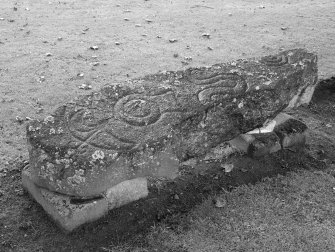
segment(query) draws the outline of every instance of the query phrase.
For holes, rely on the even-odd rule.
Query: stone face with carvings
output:
[[[114,83],[106,86],[99,91],[78,98],[57,108],[53,114],[41,120],[31,121],[27,126],[27,135],[30,159],[29,168],[23,172],[23,184],[39,202],[43,205],[37,198],[48,198],[53,193],[79,200],[105,198],[107,203],[105,211],[144,197],[148,194],[146,178],[152,177],[172,180],[180,176],[179,167],[180,163],[191,159],[204,157],[215,147],[240,135],[262,126],[286,108],[310,102],[317,80],[317,58],[315,54],[309,53],[302,49],[296,49],[282,52],[277,55],[253,59],[242,59],[232,62],[205,67],[191,68],[184,71],[170,72],[163,72],[122,83]],[[43,193],[37,193],[39,187]]]

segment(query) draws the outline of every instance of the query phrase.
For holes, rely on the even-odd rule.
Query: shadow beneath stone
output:
[[[193,208],[209,196],[214,195],[222,191],[223,189],[229,191],[238,186],[245,184],[256,183],[265,177],[269,177],[281,174],[283,175],[290,171],[294,171],[303,168],[315,167],[317,161],[306,155],[303,149],[296,152],[289,150],[281,151],[255,159],[245,156],[236,156],[227,161],[234,165],[234,169],[228,173],[222,168],[222,162],[216,162],[208,163],[202,162],[198,164],[194,168],[184,167],[185,174],[179,178],[173,181],[161,181],[161,186],[157,186],[157,181],[152,181],[152,186],[148,197],[121,207],[110,211],[108,215],[101,219],[92,223],[86,224],[75,230],[69,235],[74,239],[84,240],[89,244],[106,243],[106,237],[108,237],[108,242],[115,241],[120,242],[124,242],[128,241],[141,232],[144,233],[148,231],[150,226],[161,222],[169,224],[171,223],[175,226],[183,221],[183,229],[187,229],[187,221],[181,217],[178,221],[174,219],[176,215],[180,217],[180,214],[189,212]],[[206,165],[206,172],[196,174],[188,173],[187,169],[196,169],[203,170]]]

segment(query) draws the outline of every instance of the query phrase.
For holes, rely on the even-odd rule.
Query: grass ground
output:
[[[60,104],[78,95],[90,92],[77,88],[84,83],[92,85],[93,91],[110,82],[121,81],[165,70],[172,70],[201,65],[209,65],[234,59],[271,54],[283,49],[302,47],[319,54],[319,76],[326,79],[334,74],[335,4],[334,0],[290,0],[284,1],[266,0],[262,1],[254,0],[194,0],[190,1],[160,0],[151,1],[61,0],[38,1],[20,0],[14,1],[2,0],[0,6],[0,251],[81,251],[69,236],[62,235],[41,208],[23,193],[20,178],[20,167],[27,158],[24,125],[19,123],[16,117],[44,117]],[[207,199],[190,213],[172,216],[153,227],[149,232],[138,234],[128,241],[112,240],[106,235],[104,244],[90,244],[90,251],[276,251],[335,251],[334,232],[334,170],[335,100],[325,100],[321,94],[317,108],[312,106],[297,113],[310,127],[310,137],[318,141],[309,144],[309,153],[328,167],[325,171],[311,166],[309,170],[265,180],[253,186],[245,186]],[[212,203],[213,197],[225,198],[227,204],[222,208],[215,208]],[[210,39],[201,37],[203,33],[210,33]],[[185,57],[192,57],[191,61],[185,66]],[[100,48],[95,51],[90,49],[94,44]],[[170,43],[168,39],[177,39],[176,43]],[[329,89],[331,94],[335,93],[334,89]],[[85,236],[78,242],[85,242]],[[93,62],[100,62],[96,67]]]
[[[272,178],[267,178],[255,185],[247,185],[237,188],[231,192],[227,192],[210,198],[185,217],[180,220],[181,225],[177,226],[162,225],[154,227],[146,237],[138,237],[130,243],[121,245],[102,248],[102,251],[197,251],[205,252],[232,251],[335,251],[335,178],[331,173],[335,170],[325,171],[302,171]],[[217,197],[223,198],[226,203],[225,207],[221,208],[215,207],[212,200]]]

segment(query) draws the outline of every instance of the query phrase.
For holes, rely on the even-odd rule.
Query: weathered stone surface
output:
[[[300,49],[283,52],[274,56],[269,56],[258,59],[238,60],[234,62],[215,65],[211,67],[192,68],[182,71],[161,73],[122,83],[106,86],[98,92],[79,98],[58,108],[54,113],[43,120],[31,121],[27,127],[27,135],[31,167],[23,172],[23,184],[42,205],[48,202],[37,199],[43,190],[71,198],[72,201],[102,198],[108,203],[106,208],[102,202],[101,209],[107,210],[146,196],[145,183],[147,177],[168,179],[172,180],[180,176],[180,163],[196,157],[207,157],[214,147],[261,126],[288,106],[297,106],[309,100],[302,95],[306,89],[315,86],[317,78],[317,56]],[[142,181],[134,191],[129,190],[130,181]],[[233,145],[229,145],[225,150],[229,155]],[[283,139],[289,134],[283,134]]]

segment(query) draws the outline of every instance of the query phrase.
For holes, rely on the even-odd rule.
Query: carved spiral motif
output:
[[[126,122],[131,125],[138,126],[144,126],[155,123],[157,121],[158,121],[161,115],[159,107],[153,100],[146,96],[135,94],[133,95],[129,95],[122,98],[117,102],[114,108],[115,115],[116,115],[122,120]]]
[[[261,58],[261,62],[269,66],[280,66],[285,65],[288,61],[287,56],[283,55],[276,55],[274,56],[269,56],[263,57]]]
[[[89,110],[84,109],[80,109],[82,110],[75,111],[70,114],[68,118],[68,126],[71,133],[77,138],[83,141],[85,141],[89,137],[97,130],[98,126],[102,125],[108,120],[103,118],[102,118],[97,115],[94,115],[94,112]]]

